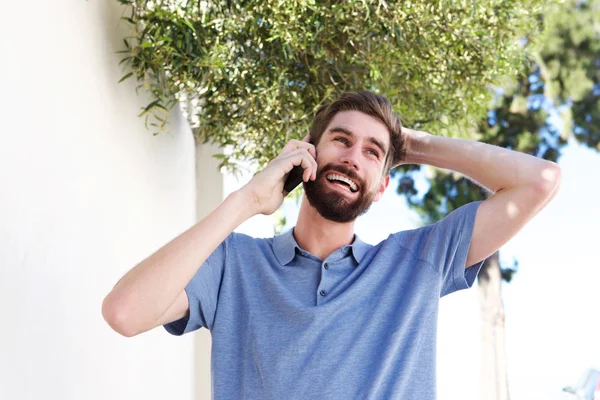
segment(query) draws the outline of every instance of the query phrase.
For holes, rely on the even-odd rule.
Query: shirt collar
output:
[[[301,252],[305,252],[297,243],[293,234],[294,228],[292,228],[280,235],[273,238],[273,248],[276,256],[281,265],[285,265],[291,262],[294,258],[296,254],[296,249]],[[353,243],[349,246],[353,256],[358,264],[363,259],[370,246],[370,245],[364,242],[355,233]]]

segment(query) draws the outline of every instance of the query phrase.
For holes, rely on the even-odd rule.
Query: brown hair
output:
[[[367,91],[359,91],[355,92],[345,92],[338,98],[332,102],[321,106],[317,111],[312,125],[310,131],[311,141],[316,147],[330,122],[337,113],[343,111],[358,111],[376,118],[387,126],[390,136],[390,148],[386,157],[384,165],[383,176],[387,175],[393,167],[397,166],[405,157],[406,151],[406,146],[405,139],[401,132],[402,126],[399,116],[393,111],[391,103],[386,97]]]

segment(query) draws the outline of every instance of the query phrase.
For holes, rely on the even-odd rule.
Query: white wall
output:
[[[101,302],[118,279],[128,270],[195,222],[194,149],[192,134],[176,109],[169,125],[173,135],[152,135],[137,116],[149,100],[142,92],[136,97],[134,79],[116,84],[123,75],[119,63],[128,25],[119,19],[124,9],[116,0],[3,2],[0,29],[0,82],[2,87],[0,142],[0,308],[2,319],[0,333],[0,399],[193,399],[194,382],[194,334],[176,339],[160,328],[130,339],[113,332],[101,317]]]

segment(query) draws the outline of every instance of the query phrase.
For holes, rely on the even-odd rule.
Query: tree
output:
[[[221,165],[236,171],[236,160],[253,160],[261,167],[274,157],[289,139],[303,137],[318,106],[346,90],[369,89],[387,96],[408,124],[419,124],[434,131],[467,126],[474,116],[484,112],[489,94],[487,87],[499,76],[515,73],[524,57],[516,38],[535,32],[538,22],[532,13],[541,8],[542,0],[445,1],[335,1],[295,0],[235,1],[118,0],[129,7],[130,16],[122,18],[131,24],[133,35],[124,39],[126,56],[122,61],[132,69],[122,80],[133,76],[153,95],[153,101],[143,110],[147,126],[151,112],[154,119],[150,126],[164,132],[167,122],[164,113],[179,102],[185,106],[197,143],[213,143],[231,148],[231,155],[221,155]]]
[[[540,15],[545,27],[537,39],[537,48],[532,54],[532,63],[523,73],[507,81],[495,90],[495,98],[486,118],[482,119],[473,131],[474,137],[483,142],[523,152],[556,162],[570,137],[600,151],[600,0],[581,1],[570,0],[561,5],[553,5]],[[485,261],[478,278],[483,322],[484,368],[484,400],[504,400],[509,398],[504,351],[504,310],[501,294],[501,280],[510,281],[519,263],[507,266],[500,263],[499,251]],[[490,195],[464,177],[438,170],[428,169],[430,189],[420,198],[414,186],[414,175],[419,169],[405,167],[391,172],[400,179],[398,191],[422,217],[424,223],[431,223],[444,217],[453,210],[472,201],[485,199]]]

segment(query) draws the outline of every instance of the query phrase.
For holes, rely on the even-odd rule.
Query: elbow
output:
[[[560,166],[554,162],[546,161],[546,165],[544,167],[541,172],[541,178],[538,182],[537,188],[539,192],[544,194],[549,197],[552,198],[557,194],[561,184],[561,176],[562,174]]]
[[[110,292],[104,300],[102,304],[102,316],[109,326],[116,332],[125,337],[132,337],[138,334],[131,325],[131,320],[127,315],[126,308],[112,298]]]

